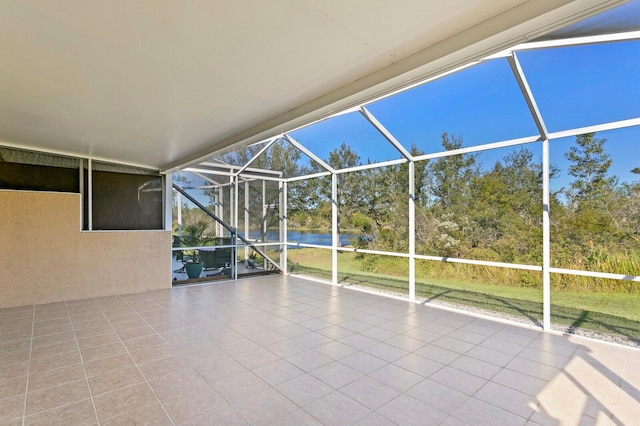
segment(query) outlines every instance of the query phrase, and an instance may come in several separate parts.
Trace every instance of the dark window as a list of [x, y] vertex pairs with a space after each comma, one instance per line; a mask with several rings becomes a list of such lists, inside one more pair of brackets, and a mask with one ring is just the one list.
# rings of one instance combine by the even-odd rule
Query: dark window
[[69, 192], [80, 193], [79, 180], [79, 160], [50, 154], [0, 147], [0, 188], [5, 189], [43, 191]]
[[43, 191], [72, 192], [79, 193], [79, 176], [78, 169], [73, 169], [27, 164], [0, 162], [0, 187], [4, 189]]
[[[93, 215], [92, 224], [92, 230], [137, 230], [162, 229], [162, 177], [157, 175], [150, 175], [93, 170], [92, 179], [93, 188], [92, 211]], [[85, 212], [85, 226], [87, 225]]]

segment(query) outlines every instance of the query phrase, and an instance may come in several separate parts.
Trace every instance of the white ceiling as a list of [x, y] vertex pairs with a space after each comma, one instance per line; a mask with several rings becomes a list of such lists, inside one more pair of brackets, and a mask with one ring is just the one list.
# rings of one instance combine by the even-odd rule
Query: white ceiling
[[126, 0], [0, 0], [0, 144], [78, 155], [171, 170], [231, 144], [256, 141], [380, 95], [426, 76], [431, 76], [547, 32], [621, 2], [600, 0], [439, 0], [240, 0], [232, 1]]

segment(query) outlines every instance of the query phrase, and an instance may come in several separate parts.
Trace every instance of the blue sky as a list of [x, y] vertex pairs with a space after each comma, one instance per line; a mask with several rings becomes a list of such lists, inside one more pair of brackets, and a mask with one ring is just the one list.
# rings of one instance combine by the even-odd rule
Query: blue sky
[[[441, 151], [440, 136], [443, 131], [464, 137], [464, 146], [472, 146], [515, 138], [537, 135], [537, 131], [506, 60], [498, 59], [477, 65], [457, 73], [376, 102], [367, 107], [378, 119], [406, 148], [414, 144], [425, 152]], [[631, 118], [640, 117], [640, 41], [623, 42], [527, 51], [520, 52], [518, 56], [548, 129], [552, 132]], [[335, 117], [291, 134], [323, 159], [344, 141], [359, 153], [363, 161], [379, 162], [400, 157], [395, 149], [357, 113]], [[640, 166], [640, 127], [626, 129], [599, 133], [598, 137], [607, 139], [606, 149], [614, 161], [610, 171], [624, 181], [639, 180], [629, 170]], [[552, 141], [551, 150], [552, 163], [560, 167], [564, 175], [551, 185], [558, 187], [567, 184], [565, 152], [575, 138]], [[539, 155], [539, 146], [529, 145], [533, 152]], [[495, 152], [495, 159], [502, 157], [507, 151]], [[491, 153], [483, 155], [491, 164]]]
[[[371, 104], [366, 106], [378, 119], [407, 149], [413, 144], [426, 153], [441, 151], [441, 134], [445, 132], [462, 136], [465, 147], [536, 135], [537, 130], [506, 59], [502, 58], [486, 62]], [[548, 130], [552, 132], [625, 119], [640, 117], [640, 40], [613, 43], [523, 51], [518, 56]], [[357, 112], [338, 116], [296, 131], [290, 134], [322, 159], [326, 159], [331, 151], [339, 147], [343, 141], [359, 153], [362, 162], [377, 162], [402, 158], [396, 149]], [[598, 133], [597, 137], [607, 139], [606, 148], [613, 161], [609, 174], [617, 176], [620, 182], [640, 181], [640, 176], [631, 173], [632, 168], [640, 167], [640, 126]], [[565, 157], [575, 137], [551, 140], [550, 151], [551, 163], [560, 168], [560, 175], [550, 183], [553, 191], [569, 185], [572, 179], [567, 172], [569, 164]], [[479, 157], [484, 169], [488, 169], [515, 148], [484, 151]], [[535, 160], [540, 161], [541, 143], [525, 145], [534, 153]]]

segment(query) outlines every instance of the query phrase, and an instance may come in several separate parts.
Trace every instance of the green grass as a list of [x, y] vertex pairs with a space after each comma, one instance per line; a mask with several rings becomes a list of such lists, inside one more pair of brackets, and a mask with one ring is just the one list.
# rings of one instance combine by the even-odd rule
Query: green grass
[[[640, 294], [620, 292], [591, 292], [562, 289], [556, 286], [552, 292], [552, 322], [566, 326], [582, 328], [627, 337], [640, 342]], [[508, 285], [490, 284], [482, 278], [474, 281], [457, 278], [435, 278], [424, 275], [425, 271], [419, 270], [416, 279], [416, 296], [428, 299], [469, 306], [519, 316], [539, 325], [542, 320], [542, 292], [540, 288]], [[339, 281], [402, 294], [408, 294], [408, 283], [406, 269], [406, 259], [384, 256], [364, 257], [342, 251], [339, 255]], [[289, 262], [292, 272], [331, 280], [331, 251], [322, 249], [297, 249], [289, 251]], [[500, 268], [493, 268], [492, 274], [499, 278]], [[465, 265], [465, 276], [474, 269]], [[508, 274], [513, 272], [509, 269], [504, 269]]]

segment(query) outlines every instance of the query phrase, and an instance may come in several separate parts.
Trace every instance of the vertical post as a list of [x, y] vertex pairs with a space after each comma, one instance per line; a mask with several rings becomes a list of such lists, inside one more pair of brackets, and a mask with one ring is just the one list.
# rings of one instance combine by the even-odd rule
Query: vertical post
[[[245, 180], [244, 185], [244, 232], [245, 238], [250, 239], [249, 213], [249, 182]], [[244, 251], [245, 255], [244, 254], [245, 259], [248, 259], [249, 253], [249, 248], [245, 245]]]
[[84, 220], [84, 201], [86, 196], [85, 192], [84, 183], [84, 159], [79, 159], [79, 188], [80, 196], [81, 204], [80, 202], [81, 210], [81, 215], [80, 213], [81, 221], [81, 229], [84, 229], [85, 225]]
[[177, 194], [177, 216], [178, 232], [178, 236], [182, 238], [182, 195], [179, 191]]
[[544, 139], [542, 143], [543, 191], [543, 265], [542, 269], [543, 279], [543, 329], [547, 331], [551, 330], [551, 312], [550, 295], [551, 291], [550, 284], [550, 225], [549, 210], [550, 200], [549, 193], [550, 189], [549, 180], [549, 168], [550, 164], [549, 153], [549, 139]]
[[234, 231], [232, 237], [232, 241], [234, 245], [232, 252], [233, 260], [232, 258], [233, 265], [233, 269], [232, 274], [234, 279], [238, 278], [238, 236], [237, 238], [238, 230], [238, 220], [239, 184], [239, 176], [235, 176], [231, 178], [234, 196], [230, 204], [232, 208], [233, 214], [233, 227]]
[[338, 177], [336, 173], [332, 173], [332, 244], [332, 284], [338, 284], [338, 253], [337, 248], [339, 245], [338, 222]]
[[287, 240], [288, 236], [287, 232], [288, 226], [288, 220], [287, 216], [288, 208], [287, 204], [288, 202], [288, 185], [286, 181], [280, 183], [280, 200], [279, 213], [281, 218], [280, 225], [280, 241], [283, 243], [281, 247], [280, 263], [281, 267], [285, 274], [288, 273], [287, 255], [288, 253]]
[[163, 220], [163, 228], [168, 231], [172, 231], [173, 217], [172, 219], [173, 203], [172, 173], [167, 173], [163, 175], [163, 205], [164, 209]]
[[266, 182], [264, 179], [262, 182], [262, 236], [263, 234], [262, 242], [266, 242], [267, 240], [266, 233], [267, 235], [267, 215], [266, 194]]
[[408, 195], [409, 211], [409, 291], [409, 298], [411, 301], [415, 301], [415, 162], [411, 159], [408, 164], [409, 181], [408, 184], [409, 191]]
[[543, 328], [546, 332], [551, 329], [550, 312], [550, 234], [549, 209], [549, 147], [548, 132], [544, 121], [516, 54], [513, 51], [507, 59], [531, 114], [540, 134], [542, 142], [543, 192], [543, 263], [542, 267], [543, 291]]
[[236, 177], [230, 175], [229, 180], [229, 222], [234, 228], [238, 228], [236, 212], [236, 208], [238, 205], [238, 199], [236, 196]]
[[92, 215], [92, 195], [93, 190], [92, 179], [92, 160], [90, 157], [88, 160], [88, 177], [87, 184], [88, 188], [86, 188], [87, 192], [87, 211], [88, 209], [87, 215], [88, 221], [87, 228], [89, 231], [93, 230]]
[[[218, 196], [219, 198], [217, 206], [218, 208], [218, 214], [217, 212], [218, 217], [222, 219], [224, 222], [224, 206], [225, 200], [224, 193], [224, 189], [221, 185], [218, 189]], [[222, 236], [224, 232], [222, 227], [219, 223], [216, 232], [216, 236]]]

